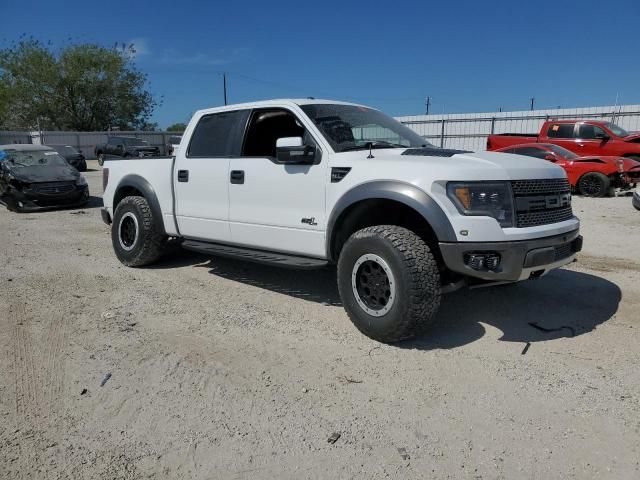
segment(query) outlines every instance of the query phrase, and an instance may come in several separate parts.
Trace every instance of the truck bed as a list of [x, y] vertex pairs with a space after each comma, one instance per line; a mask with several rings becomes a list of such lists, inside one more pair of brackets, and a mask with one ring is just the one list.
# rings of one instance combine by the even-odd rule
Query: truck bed
[[488, 135], [486, 149], [489, 150], [494, 150], [505, 147], [527, 143], [537, 143], [539, 138], [537, 134], [507, 133]]
[[123, 180], [135, 177], [140, 180], [144, 180], [156, 194], [161, 212], [166, 232], [170, 235], [176, 233], [173, 212], [173, 189], [172, 180], [174, 164], [174, 156], [164, 157], [123, 158], [119, 157], [105, 159], [104, 168], [109, 170], [109, 176], [108, 183], [103, 195], [104, 206], [108, 209], [111, 216], [113, 216], [114, 200], [114, 194], [118, 186]]

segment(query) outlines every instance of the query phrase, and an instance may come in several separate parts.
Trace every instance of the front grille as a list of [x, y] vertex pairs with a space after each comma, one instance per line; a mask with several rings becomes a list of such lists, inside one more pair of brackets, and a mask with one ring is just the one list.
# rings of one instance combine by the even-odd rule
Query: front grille
[[517, 212], [517, 227], [522, 228], [557, 223], [571, 219], [573, 215], [571, 207], [564, 207], [562, 208], [552, 209], [543, 211], [527, 212]]
[[571, 242], [560, 246], [556, 246], [555, 249], [555, 260], [553, 261], [559, 261], [566, 258], [570, 257], [574, 252], [573, 251], [572, 244]]
[[39, 194], [48, 195], [56, 195], [68, 193], [74, 190], [75, 186], [74, 182], [49, 182], [47, 183], [37, 183], [32, 185], [33, 191]]
[[570, 184], [567, 179], [545, 179], [541, 180], [522, 180], [512, 181], [512, 188], [514, 195], [518, 196], [529, 195], [536, 195], [562, 193], [571, 191]]
[[511, 182], [517, 208], [516, 215], [516, 227], [523, 228], [556, 223], [568, 220], [573, 217], [571, 205], [567, 205], [567, 196], [572, 191], [568, 179], [540, 179], [538, 180], [519, 180]]

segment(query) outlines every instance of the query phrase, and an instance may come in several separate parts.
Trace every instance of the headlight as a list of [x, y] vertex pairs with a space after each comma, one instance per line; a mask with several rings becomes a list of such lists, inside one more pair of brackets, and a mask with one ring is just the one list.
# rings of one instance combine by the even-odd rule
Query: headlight
[[447, 195], [457, 208], [461, 214], [468, 216], [487, 216], [495, 218], [502, 227], [512, 227], [514, 214], [513, 211], [513, 198], [509, 182], [451, 182], [447, 184]]
[[83, 175], [80, 175], [76, 181], [76, 186], [86, 186], [87, 184], [87, 182]]

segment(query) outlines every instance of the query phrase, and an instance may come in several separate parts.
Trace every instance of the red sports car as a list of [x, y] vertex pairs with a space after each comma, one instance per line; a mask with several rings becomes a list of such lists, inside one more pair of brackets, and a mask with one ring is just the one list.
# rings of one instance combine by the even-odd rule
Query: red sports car
[[611, 195], [615, 188], [626, 189], [634, 188], [640, 181], [640, 162], [629, 158], [606, 156], [589, 156], [581, 157], [566, 149], [557, 145], [541, 143], [530, 143], [506, 147], [494, 151], [529, 156], [539, 158], [553, 162], [562, 167], [566, 172], [573, 189], [585, 196], [596, 197]]

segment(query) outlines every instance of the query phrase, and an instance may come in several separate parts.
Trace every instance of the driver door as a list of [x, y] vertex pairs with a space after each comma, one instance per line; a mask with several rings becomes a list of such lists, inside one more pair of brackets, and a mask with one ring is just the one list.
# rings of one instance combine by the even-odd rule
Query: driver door
[[[230, 159], [229, 174], [229, 221], [232, 243], [262, 249], [323, 258], [325, 254], [324, 232], [325, 228], [325, 187], [327, 178], [326, 163], [323, 159], [318, 143], [298, 116], [293, 112], [284, 108], [253, 109], [246, 131], [241, 155]], [[276, 139], [287, 137], [302, 137], [305, 145], [314, 144], [318, 150], [313, 164], [279, 164], [276, 155]]]

